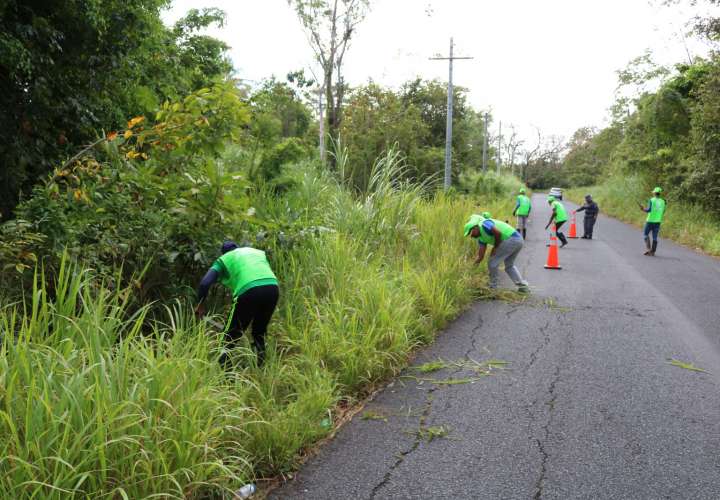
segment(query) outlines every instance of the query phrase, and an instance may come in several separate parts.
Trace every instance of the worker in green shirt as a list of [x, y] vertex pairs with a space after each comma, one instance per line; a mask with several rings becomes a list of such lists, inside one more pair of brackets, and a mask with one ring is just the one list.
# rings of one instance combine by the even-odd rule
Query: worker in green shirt
[[513, 227], [506, 223], [495, 219], [487, 219], [478, 215], [472, 215], [464, 227], [464, 237], [470, 236], [478, 241], [479, 250], [474, 264], [479, 264], [484, 258], [488, 244], [493, 246], [488, 264], [490, 279], [489, 285], [491, 289], [497, 288], [499, 275], [499, 264], [504, 261], [505, 270], [509, 277], [519, 288], [521, 292], [529, 292], [528, 283], [524, 280], [514, 263], [523, 246], [524, 242], [521, 236]]
[[[202, 280], [198, 289], [198, 305], [195, 313], [201, 317], [205, 315], [204, 301], [212, 284], [218, 281], [232, 291], [233, 305], [224, 332], [227, 344], [232, 348], [242, 336], [244, 331], [252, 324], [253, 343], [257, 356], [258, 367], [263, 364], [265, 352], [265, 337], [268, 325], [278, 302], [279, 296], [278, 282], [263, 251], [248, 247], [239, 247], [235, 242], [225, 241], [221, 249], [222, 255], [215, 261]], [[228, 358], [226, 350], [220, 358], [221, 365], [228, 367]]]
[[516, 205], [512, 215], [517, 216], [517, 229], [522, 235], [524, 240], [526, 238], [526, 230], [527, 220], [530, 214], [532, 206], [530, 198], [525, 195], [526, 192], [524, 188], [520, 188], [516, 201]]
[[551, 194], [547, 199], [552, 211], [549, 221], [545, 227], [546, 231], [552, 222], [554, 222], [557, 236], [561, 241], [562, 243], [560, 248], [566, 246], [568, 242], [564, 235], [560, 230], [562, 226], [568, 219], [567, 213], [562, 203], [553, 196]]
[[[656, 186], [653, 191], [653, 197], [649, 199], [647, 207], [643, 207], [642, 204], [639, 204], [641, 211], [648, 213], [644, 230], [644, 239], [646, 246], [646, 251], [643, 255], [650, 256], [654, 256], [657, 248], [658, 240], [658, 236], [660, 228], [666, 208], [666, 201], [661, 197], [662, 189]], [[649, 238], [652, 232], [652, 244]]]

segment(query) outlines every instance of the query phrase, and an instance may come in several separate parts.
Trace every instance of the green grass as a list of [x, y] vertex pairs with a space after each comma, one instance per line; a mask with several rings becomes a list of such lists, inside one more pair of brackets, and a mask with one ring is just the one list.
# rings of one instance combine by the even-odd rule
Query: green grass
[[446, 438], [450, 434], [451, 430], [448, 426], [442, 425], [437, 426], [421, 427], [416, 431], [414, 433], [418, 439], [428, 442], [431, 442], [436, 439]]
[[[666, 186], [665, 191], [670, 198], [660, 233], [661, 238], [669, 238], [681, 244], [715, 256], [720, 256], [720, 221], [699, 207], [672, 201], [672, 186]], [[646, 204], [650, 194], [638, 176], [619, 177], [614, 175], [601, 185], [567, 190], [565, 196], [577, 203], [581, 203], [585, 195], [590, 193], [599, 205], [601, 212], [640, 227], [644, 225], [646, 214], [640, 211], [637, 202]]]
[[683, 362], [675, 359], [671, 359], [668, 361], [670, 365], [682, 368], [687, 370], [704, 373], [708, 373], [707, 371], [701, 368], [697, 367], [692, 363]]
[[368, 410], [363, 413], [361, 417], [362, 420], [380, 420], [384, 422], [388, 420], [386, 416], [378, 413], [371, 410]]
[[281, 282], [281, 302], [270, 328], [267, 364], [261, 369], [256, 368], [250, 350], [241, 348], [235, 353], [239, 368], [227, 375], [216, 362], [224, 346], [207, 321], [197, 322], [191, 314], [191, 304], [169, 304], [163, 317], [149, 315], [149, 306], [131, 308], [132, 289], [112, 289], [98, 284], [90, 272], [65, 260], [59, 275], [49, 283], [38, 269], [32, 293], [24, 303], [4, 305], [0, 311], [0, 484], [1, 498], [140, 498], [156, 495], [166, 498], [207, 498], [231, 491], [246, 482], [295, 469], [305, 450], [333, 430], [322, 422], [335, 416], [337, 402], [354, 400], [407, 365], [411, 350], [434, 339], [434, 335], [485, 289], [486, 273], [470, 264], [475, 248], [461, 233], [468, 214], [489, 209], [497, 218], [510, 217], [513, 196], [498, 200], [427, 194], [422, 187], [399, 184], [392, 173], [377, 171], [371, 183], [372, 191], [361, 196], [353, 195], [329, 177], [299, 172], [297, 188], [284, 199], [261, 193], [255, 201], [259, 213], [290, 211], [327, 228], [295, 248], [277, 250], [271, 258]]
[[452, 365], [440, 359], [439, 360], [431, 361], [414, 367], [414, 370], [418, 371], [422, 373], [430, 373], [444, 369], [449, 367]]

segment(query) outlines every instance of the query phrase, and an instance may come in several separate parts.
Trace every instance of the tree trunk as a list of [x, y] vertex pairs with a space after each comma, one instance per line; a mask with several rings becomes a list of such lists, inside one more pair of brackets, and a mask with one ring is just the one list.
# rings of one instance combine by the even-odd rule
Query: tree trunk
[[325, 73], [325, 89], [326, 97], [327, 119], [327, 137], [329, 137], [328, 145], [327, 145], [332, 154], [329, 155], [329, 161], [332, 168], [336, 166], [335, 150], [337, 142], [337, 131], [338, 127], [337, 120], [337, 113], [335, 103], [335, 92], [333, 88], [333, 78], [332, 67], [331, 71]]

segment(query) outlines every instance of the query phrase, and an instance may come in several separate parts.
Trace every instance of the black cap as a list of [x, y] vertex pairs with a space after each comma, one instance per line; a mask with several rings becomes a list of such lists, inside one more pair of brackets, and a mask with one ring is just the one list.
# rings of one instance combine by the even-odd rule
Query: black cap
[[228, 253], [229, 252], [235, 249], [239, 248], [239, 245], [233, 241], [228, 240], [230, 241], [227, 241], [223, 242], [221, 249], [222, 254]]

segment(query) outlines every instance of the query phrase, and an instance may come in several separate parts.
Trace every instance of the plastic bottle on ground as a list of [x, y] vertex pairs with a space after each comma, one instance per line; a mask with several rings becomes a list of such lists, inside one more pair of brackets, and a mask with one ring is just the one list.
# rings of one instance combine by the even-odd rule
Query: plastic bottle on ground
[[235, 492], [235, 498], [241, 500], [247, 499], [256, 493], [257, 489], [254, 484], [250, 483], [243, 486]]

